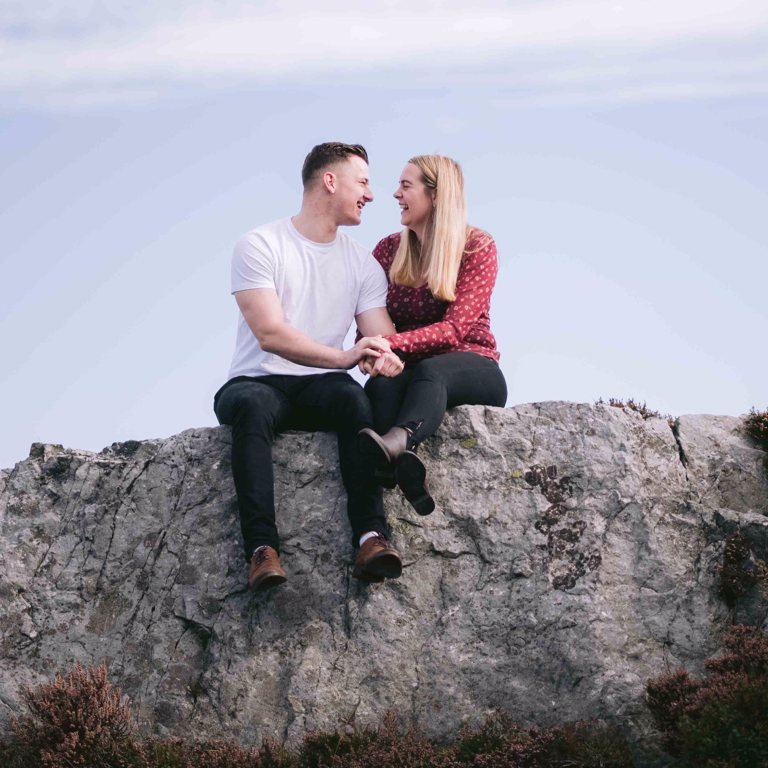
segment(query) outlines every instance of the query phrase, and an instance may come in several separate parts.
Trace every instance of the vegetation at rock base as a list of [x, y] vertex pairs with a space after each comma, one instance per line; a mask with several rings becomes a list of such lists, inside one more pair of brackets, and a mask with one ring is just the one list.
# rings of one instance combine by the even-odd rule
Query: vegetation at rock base
[[664, 747], [677, 758], [675, 765], [681, 768], [768, 768], [768, 637], [758, 629], [744, 626], [733, 626], [725, 638], [726, 653], [705, 663], [708, 673], [706, 680], [696, 679], [683, 670], [678, 670], [649, 681], [646, 688], [648, 706], [663, 739]]
[[[525, 728], [503, 713], [492, 714], [481, 726], [465, 727], [450, 743], [436, 743], [417, 730], [403, 728], [393, 712], [388, 713], [378, 727], [364, 728], [351, 724], [336, 732], [310, 732], [296, 749], [290, 750], [269, 739], [257, 747], [222, 740], [188, 741], [177, 738], [139, 738], [130, 709], [119, 689], [108, 683], [106, 667], [87, 668], [77, 665], [69, 672], [22, 694], [27, 713], [13, 722], [11, 738], [0, 742], [0, 764], [6, 768], [75, 768], [340, 768], [498, 768], [630, 768], [634, 765], [629, 746], [618, 728], [598, 722], [579, 722], [551, 728]], [[768, 637], [757, 628], [734, 626], [725, 637], [725, 653], [706, 662], [707, 679], [697, 679], [681, 669], [648, 682], [647, 703], [673, 765], [680, 768], [768, 768]]]
[[768, 563], [763, 559], [758, 558], [752, 550], [749, 542], [743, 532], [738, 531], [729, 535], [725, 540], [722, 565], [718, 568], [719, 578], [719, 593], [729, 607], [734, 608], [740, 598], [747, 594], [754, 585], [758, 584], [765, 597], [768, 597]]
[[641, 415], [643, 419], [658, 418], [666, 419], [670, 423], [675, 421], [674, 417], [668, 414], [663, 415], [658, 411], [648, 408], [645, 402], [636, 401], [632, 397], [626, 400], [615, 398], [610, 398], [605, 402], [602, 397], [595, 400], [595, 405], [608, 405], [613, 407], [631, 410], [636, 412]]
[[294, 764], [290, 754], [270, 741], [265, 741], [261, 748], [245, 747], [235, 743], [221, 740], [214, 740], [187, 742], [177, 738], [152, 738], [144, 742], [141, 746], [142, 757], [139, 768], [292, 768]]
[[29, 713], [12, 723], [14, 739], [11, 745], [3, 745], [9, 754], [7, 765], [26, 768], [33, 765], [54, 768], [61, 766], [87, 766], [91, 768], [127, 768], [138, 764], [139, 755], [134, 738], [135, 726], [128, 704], [123, 704], [121, 690], [108, 683], [106, 666], [84, 668], [78, 663], [66, 676], [57, 674], [53, 680], [34, 689], [24, 689], [21, 695]]
[[490, 718], [479, 728], [463, 730], [457, 742], [452, 745], [449, 762], [438, 764], [457, 768], [464, 766], [481, 766], [485, 768], [503, 768], [512, 766], [522, 768], [629, 768], [634, 764], [628, 744], [618, 728], [600, 723], [583, 721], [549, 729], [523, 729], [507, 715], [500, 713]]
[[727, 537], [725, 541], [722, 565], [719, 569], [720, 581], [720, 594], [728, 606], [733, 608], [738, 600], [757, 583], [759, 576], [758, 564], [753, 556], [747, 539], [740, 531]]
[[758, 411], [753, 407], [744, 419], [744, 430], [755, 442], [762, 449], [768, 451], [768, 409], [763, 411]]
[[580, 722], [552, 729], [522, 728], [506, 714], [493, 715], [477, 728], [465, 728], [453, 742], [439, 745], [414, 729], [401, 729], [395, 714], [390, 711], [377, 728], [360, 728], [350, 724], [342, 731], [309, 733], [298, 748], [291, 751], [268, 739], [258, 748], [220, 740], [186, 741], [176, 738], [138, 738], [129, 706], [123, 702], [120, 690], [108, 683], [106, 666], [85, 669], [78, 664], [66, 676], [56, 675], [53, 681], [22, 692], [28, 713], [13, 723], [11, 740], [0, 741], [0, 764], [5, 768], [73, 768], [78, 765], [87, 768], [365, 768], [374, 765], [380, 768], [464, 768], [630, 768], [632, 761], [628, 745], [618, 728], [595, 722]]
[[599, 723], [581, 722], [553, 729], [524, 729], [503, 713], [489, 717], [479, 728], [464, 728], [456, 741], [446, 745], [437, 745], [415, 730], [402, 732], [393, 713], [389, 713], [379, 728], [356, 731], [352, 735], [328, 734], [309, 734], [298, 756], [296, 768], [366, 768], [373, 765], [382, 768], [462, 768], [467, 765], [488, 768], [571, 768], [627, 768], [633, 764], [628, 745], [618, 729]]
[[422, 735], [413, 730], [401, 731], [394, 713], [388, 713], [378, 728], [353, 728], [351, 733], [324, 733], [318, 732], [307, 735], [297, 755], [296, 768], [362, 768], [369, 765], [375, 765], [381, 768], [409, 768], [419, 766], [435, 766], [440, 764], [440, 749]]

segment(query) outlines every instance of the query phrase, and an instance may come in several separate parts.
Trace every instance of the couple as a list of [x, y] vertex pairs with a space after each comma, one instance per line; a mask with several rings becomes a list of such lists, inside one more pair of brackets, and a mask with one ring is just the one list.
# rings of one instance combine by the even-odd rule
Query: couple
[[[497, 271], [495, 243], [487, 233], [467, 226], [461, 168], [451, 159], [435, 155], [414, 157], [405, 165], [395, 194], [405, 229], [380, 241], [372, 254], [337, 228], [360, 224], [363, 207], [372, 201], [367, 153], [361, 145], [326, 143], [313, 147], [302, 166], [303, 198], [299, 214], [252, 230], [237, 242], [232, 259], [231, 288], [240, 311], [235, 352], [227, 383], [215, 394], [214, 409], [220, 423], [232, 426], [232, 466], [251, 589], [260, 590], [285, 582], [275, 521], [271, 446], [276, 433], [289, 429], [337, 431], [339, 458], [356, 556], [352, 575], [365, 582], [377, 582], [401, 576], [402, 561], [389, 541], [381, 488], [398, 486], [419, 514], [430, 514], [435, 505], [425, 485], [426, 471], [413, 449], [438, 429], [447, 407], [463, 404], [505, 405], [507, 387], [497, 363], [499, 357], [489, 325], [489, 302]], [[355, 345], [343, 351], [343, 342], [353, 318], [359, 331]], [[357, 365], [369, 376], [365, 390], [345, 371]]]

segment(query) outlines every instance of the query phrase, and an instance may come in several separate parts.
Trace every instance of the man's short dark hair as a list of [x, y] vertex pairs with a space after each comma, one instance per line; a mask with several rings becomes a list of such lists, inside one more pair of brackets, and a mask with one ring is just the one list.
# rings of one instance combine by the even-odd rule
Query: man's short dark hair
[[327, 142], [315, 146], [306, 157], [302, 169], [302, 179], [305, 189], [319, 171], [336, 162], [346, 159], [351, 156], [356, 156], [361, 158], [368, 164], [368, 156], [364, 146], [357, 144], [348, 144], [337, 142]]

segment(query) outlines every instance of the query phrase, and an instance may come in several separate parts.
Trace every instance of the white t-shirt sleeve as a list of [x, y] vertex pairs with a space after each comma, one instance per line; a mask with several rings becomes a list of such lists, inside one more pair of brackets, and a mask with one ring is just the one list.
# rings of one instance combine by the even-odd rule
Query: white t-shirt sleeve
[[355, 316], [374, 308], [386, 307], [386, 303], [388, 286], [386, 274], [377, 260], [369, 252], [364, 261], [362, 278], [359, 296], [355, 312]]
[[276, 262], [274, 253], [261, 238], [248, 234], [239, 239], [234, 248], [231, 265], [231, 293], [258, 288], [271, 288], [276, 289]]

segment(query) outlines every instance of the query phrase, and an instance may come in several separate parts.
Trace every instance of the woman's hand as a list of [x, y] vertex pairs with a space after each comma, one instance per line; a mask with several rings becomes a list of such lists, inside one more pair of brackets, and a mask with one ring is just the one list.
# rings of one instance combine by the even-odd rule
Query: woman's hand
[[365, 358], [359, 361], [358, 366], [361, 373], [374, 377], [381, 375], [388, 378], [392, 378], [398, 375], [403, 371], [404, 365], [403, 361], [393, 352], [387, 352], [381, 354], [378, 359], [369, 358]]
[[340, 353], [341, 355], [341, 363], [340, 367], [347, 369], [351, 368], [356, 364], [364, 360], [373, 360], [374, 362], [384, 353], [391, 353], [391, 348], [389, 342], [384, 337], [379, 335], [379, 336], [361, 338], [353, 347]]

